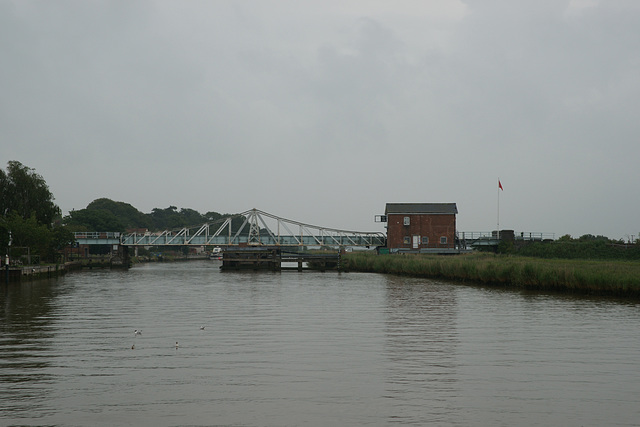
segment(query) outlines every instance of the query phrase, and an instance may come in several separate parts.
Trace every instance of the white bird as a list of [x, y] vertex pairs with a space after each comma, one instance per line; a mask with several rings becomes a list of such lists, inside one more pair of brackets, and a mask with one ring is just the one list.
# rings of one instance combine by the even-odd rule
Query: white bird
[[203, 330], [205, 329], [205, 326], [200, 326], [200, 329]]

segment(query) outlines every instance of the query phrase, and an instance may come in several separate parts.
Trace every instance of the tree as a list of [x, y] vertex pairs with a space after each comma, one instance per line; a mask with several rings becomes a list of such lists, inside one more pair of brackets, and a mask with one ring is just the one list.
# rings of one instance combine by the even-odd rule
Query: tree
[[101, 198], [93, 201], [84, 209], [71, 211], [64, 219], [65, 224], [70, 227], [75, 231], [96, 231], [123, 232], [127, 229], [150, 228], [152, 222], [148, 216], [139, 211], [131, 205], [127, 203], [114, 201], [107, 198]]
[[150, 215], [153, 222], [153, 229], [160, 230], [182, 228], [184, 225], [183, 219], [178, 211], [176, 206], [170, 206], [164, 209], [154, 208]]
[[128, 203], [114, 201], [107, 198], [100, 198], [93, 201], [84, 209], [71, 211], [64, 219], [64, 223], [75, 231], [126, 231], [126, 229], [138, 229], [142, 228], [155, 231], [176, 229], [199, 226], [204, 223], [220, 220], [224, 216], [216, 212], [207, 212], [204, 216], [195, 210], [188, 208], [178, 209], [175, 205], [163, 209], [155, 207], [150, 214], [144, 214]]
[[52, 234], [51, 248], [54, 252], [60, 251], [66, 247], [70, 246], [75, 242], [75, 238], [73, 232], [66, 227], [58, 226], [54, 228]]
[[226, 214], [228, 215], [223, 215], [217, 212], [210, 211], [203, 215], [203, 216], [206, 220], [208, 222], [218, 221], [219, 220], [230, 215]]
[[[89, 210], [99, 210], [108, 212], [112, 214], [120, 220], [124, 224], [125, 228], [151, 228], [151, 221], [148, 216], [141, 212], [130, 204], [113, 200], [106, 198], [99, 198], [89, 204], [86, 209]], [[100, 231], [105, 231], [105, 229], [101, 229]]]
[[180, 213], [182, 220], [182, 226], [192, 226], [205, 223], [207, 220], [200, 213], [195, 210], [188, 208], [181, 208]]
[[54, 198], [43, 177], [30, 168], [23, 165], [17, 161], [9, 161], [6, 173], [0, 169], [0, 247], [3, 251], [8, 250], [10, 244], [14, 255], [27, 251], [32, 255], [39, 255], [41, 259], [54, 260], [56, 251], [63, 245], [73, 242], [73, 237], [68, 230], [55, 225], [56, 220], [60, 217], [61, 212], [59, 207], [53, 202]]
[[54, 198], [42, 176], [36, 173], [34, 169], [27, 167], [16, 161], [8, 161], [7, 173], [0, 171], [0, 215], [5, 218], [15, 211], [24, 221], [34, 215], [38, 223], [52, 229], [54, 219], [61, 215], [60, 208], [54, 204]]
[[595, 241], [608, 242], [610, 239], [605, 236], [599, 235], [596, 236], [591, 234], [586, 234], [581, 236], [580, 236], [578, 240], [581, 241], [589, 241], [593, 242]]
[[64, 219], [66, 226], [75, 231], [96, 231], [100, 232], [104, 231], [117, 232], [124, 232], [126, 227], [124, 222], [118, 217], [109, 211], [105, 210], [94, 210], [87, 208], [86, 209], [76, 210], [72, 210]]
[[26, 219], [24, 219], [14, 211], [7, 218], [3, 218], [4, 222], [2, 228], [11, 232], [11, 250], [10, 257], [15, 258], [28, 252], [32, 255], [39, 255], [45, 259], [51, 253], [50, 249], [53, 233], [46, 225], [39, 223], [34, 215]]

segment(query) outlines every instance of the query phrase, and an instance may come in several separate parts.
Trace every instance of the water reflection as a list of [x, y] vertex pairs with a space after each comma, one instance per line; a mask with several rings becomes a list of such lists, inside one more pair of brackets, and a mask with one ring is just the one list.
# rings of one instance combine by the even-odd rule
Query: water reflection
[[[57, 281], [36, 282], [2, 288], [0, 321], [0, 425], [43, 425], [304, 425], [634, 425], [640, 417], [636, 396], [640, 395], [640, 307], [608, 300], [524, 293], [426, 280], [359, 273], [220, 273], [216, 265], [198, 262], [140, 266], [125, 272], [96, 271], [70, 274]], [[144, 331], [140, 337], [132, 333], [138, 327]]]
[[2, 331], [0, 339], [0, 411], [18, 418], [31, 416], [35, 413], [46, 412], [45, 397], [51, 390], [54, 379], [46, 370], [52, 363], [52, 355], [50, 349], [50, 341], [53, 335], [51, 324], [57, 291], [53, 284], [57, 279], [50, 279], [18, 284], [3, 285], [0, 300], [0, 327]]
[[428, 280], [387, 276], [387, 302], [385, 331], [386, 341], [384, 352], [389, 361], [386, 379], [386, 397], [393, 401], [393, 410], [389, 417], [390, 422], [419, 425], [446, 421], [451, 422], [451, 415], [456, 411], [451, 406], [459, 392], [457, 382], [457, 372], [458, 364], [456, 358], [457, 348], [459, 343], [457, 333], [457, 301], [455, 287]]

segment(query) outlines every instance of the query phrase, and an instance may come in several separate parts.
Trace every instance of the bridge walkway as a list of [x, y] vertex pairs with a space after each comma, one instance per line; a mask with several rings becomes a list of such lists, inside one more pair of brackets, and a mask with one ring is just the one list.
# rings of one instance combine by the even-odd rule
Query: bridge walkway
[[[386, 234], [379, 232], [360, 232], [316, 226], [286, 219], [255, 209], [227, 217], [218, 221], [201, 225], [197, 227], [183, 228], [179, 230], [167, 230], [156, 233], [75, 233], [75, 239], [80, 244], [109, 244], [127, 246], [235, 246], [354, 246], [377, 247], [386, 245]], [[240, 219], [241, 225], [236, 226]]]

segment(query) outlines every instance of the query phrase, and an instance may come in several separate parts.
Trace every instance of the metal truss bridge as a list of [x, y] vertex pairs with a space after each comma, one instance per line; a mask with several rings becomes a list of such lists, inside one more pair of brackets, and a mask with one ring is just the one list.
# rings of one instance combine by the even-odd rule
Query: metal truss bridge
[[[385, 246], [387, 236], [381, 232], [362, 232], [342, 230], [316, 226], [286, 219], [255, 209], [251, 210], [196, 227], [152, 233], [111, 233], [99, 232], [75, 233], [76, 242], [80, 244], [117, 244], [127, 246], [222, 246], [315, 246], [352, 247], [361, 246], [370, 247]], [[242, 221], [241, 226], [235, 230], [232, 226], [235, 220], [236, 226], [238, 221]]]

